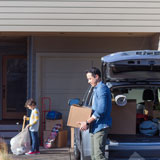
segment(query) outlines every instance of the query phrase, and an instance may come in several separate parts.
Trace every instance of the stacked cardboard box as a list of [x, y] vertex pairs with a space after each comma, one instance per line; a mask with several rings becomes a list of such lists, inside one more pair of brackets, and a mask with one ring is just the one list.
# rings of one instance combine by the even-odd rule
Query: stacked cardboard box
[[61, 126], [61, 131], [63, 128], [63, 120], [61, 119], [57, 119], [59, 120], [46, 120], [45, 127], [46, 130], [52, 130], [53, 128], [56, 124], [60, 124]]
[[44, 142], [43, 144], [46, 142], [52, 130], [56, 124], [60, 124], [61, 126], [61, 128], [60, 128], [57, 136], [55, 141], [54, 142], [53, 147], [58, 147], [56, 148], [65, 147], [67, 146], [67, 130], [64, 130], [63, 127], [63, 120], [61, 119], [58, 120], [46, 120], [45, 127], [45, 131], [43, 131], [43, 142]]

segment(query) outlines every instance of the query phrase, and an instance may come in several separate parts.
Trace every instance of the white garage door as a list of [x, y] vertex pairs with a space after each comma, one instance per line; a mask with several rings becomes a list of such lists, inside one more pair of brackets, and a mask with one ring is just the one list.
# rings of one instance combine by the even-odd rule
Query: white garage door
[[76, 57], [68, 57], [67, 54], [61, 55], [61, 57], [54, 56], [54, 54], [53, 54], [49, 56], [42, 56], [40, 60], [41, 73], [40, 80], [41, 78], [40, 93], [40, 97], [50, 97], [52, 102], [52, 109], [58, 111], [60, 111], [63, 115], [65, 125], [68, 117], [69, 107], [67, 103], [70, 98], [82, 98], [85, 92], [89, 85], [86, 78], [85, 74], [85, 70], [90, 68], [93, 66], [100, 67], [100, 57], [102, 56], [92, 58], [88, 58], [92, 56], [89, 54], [85, 54], [85, 57], [82, 57], [82, 54], [76, 55]]

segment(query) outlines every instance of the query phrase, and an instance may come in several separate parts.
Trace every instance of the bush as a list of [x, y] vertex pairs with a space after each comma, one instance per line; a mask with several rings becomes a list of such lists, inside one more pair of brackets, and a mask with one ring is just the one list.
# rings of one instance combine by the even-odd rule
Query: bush
[[1, 137], [0, 139], [0, 160], [13, 160], [9, 157], [8, 153], [8, 149], [7, 145]]

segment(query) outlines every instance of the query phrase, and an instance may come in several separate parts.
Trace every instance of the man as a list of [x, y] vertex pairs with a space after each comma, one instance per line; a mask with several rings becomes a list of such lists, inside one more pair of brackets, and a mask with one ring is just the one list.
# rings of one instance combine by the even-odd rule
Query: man
[[92, 103], [92, 108], [93, 112], [91, 117], [85, 122], [80, 122], [80, 130], [84, 131], [88, 129], [88, 125], [90, 129], [89, 129], [91, 136], [91, 159], [94, 160], [106, 160], [105, 155], [105, 146], [109, 130], [109, 127], [110, 129], [112, 123], [111, 112], [112, 105], [111, 100], [111, 94], [109, 89], [101, 80], [101, 73], [99, 69], [94, 67], [87, 71], [86, 72], [86, 76], [88, 80], [88, 83], [93, 87], [94, 87]]

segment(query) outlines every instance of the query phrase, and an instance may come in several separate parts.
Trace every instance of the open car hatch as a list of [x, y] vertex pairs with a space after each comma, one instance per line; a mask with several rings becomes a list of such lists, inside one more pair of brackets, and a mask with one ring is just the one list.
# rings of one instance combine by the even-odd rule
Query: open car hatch
[[160, 81], [160, 51], [150, 50], [142, 50], [144, 51], [139, 50], [137, 51], [131, 51], [119, 52], [105, 56], [101, 58], [102, 64], [103, 79], [104, 79], [107, 81], [137, 81]]

